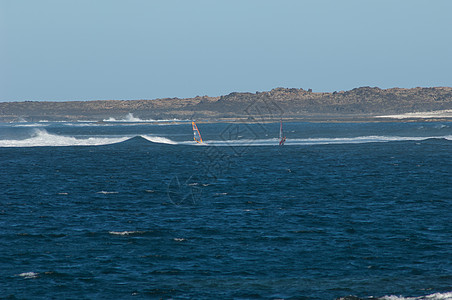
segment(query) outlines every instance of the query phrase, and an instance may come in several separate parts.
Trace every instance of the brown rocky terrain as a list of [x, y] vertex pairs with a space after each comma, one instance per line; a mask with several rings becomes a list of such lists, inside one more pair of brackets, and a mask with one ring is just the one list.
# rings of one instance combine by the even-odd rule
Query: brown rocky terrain
[[425, 111], [448, 110], [452, 109], [452, 87], [417, 88], [407, 89], [398, 88], [382, 89], [375, 87], [361, 87], [346, 91], [342, 91], [330, 93], [316, 93], [309, 90], [290, 88], [276, 88], [267, 92], [245, 93], [233, 93], [219, 97], [211, 97], [207, 96], [183, 99], [175, 98], [170, 98], [150, 100], [112, 100], [49, 102], [45, 101], [7, 102], [0, 103], [0, 121], [7, 122], [20, 120], [33, 121], [46, 120], [53, 121], [62, 120], [66, 121], [81, 120], [103, 120], [111, 118], [121, 119], [131, 112], [134, 117], [142, 119], [193, 119], [210, 121], [217, 120], [272, 120], [281, 118], [285, 119], [310, 120], [354, 120], [367, 119], [379, 115], [398, 114]]

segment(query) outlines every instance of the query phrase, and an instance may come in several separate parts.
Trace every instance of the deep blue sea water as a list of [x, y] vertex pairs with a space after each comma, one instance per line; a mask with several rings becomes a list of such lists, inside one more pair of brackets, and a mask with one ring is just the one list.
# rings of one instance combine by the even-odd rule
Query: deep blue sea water
[[360, 298], [411, 299], [452, 299], [452, 122], [324, 123], [284, 123], [287, 144], [278, 147], [279, 124], [197, 124], [207, 145], [198, 145], [194, 142], [190, 122], [176, 124], [109, 122], [98, 124], [93, 122], [53, 123], [0, 123], [0, 298], [23, 299], [117, 299], [334, 299], [354, 295]]

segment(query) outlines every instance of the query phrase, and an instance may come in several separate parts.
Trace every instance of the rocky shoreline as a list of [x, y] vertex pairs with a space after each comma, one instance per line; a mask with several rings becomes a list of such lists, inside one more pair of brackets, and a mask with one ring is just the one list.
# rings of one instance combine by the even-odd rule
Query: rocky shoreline
[[[281, 119], [288, 121], [330, 122], [359, 122], [412, 121], [417, 120], [428, 121], [443, 120], [452, 121], [452, 87], [417, 88], [409, 89], [394, 88], [390, 89], [382, 89], [375, 87], [362, 87], [347, 91], [342, 91], [330, 93], [316, 93], [309, 90], [290, 88], [276, 88], [268, 92], [245, 93], [232, 93], [228, 95], [217, 97], [200, 96], [185, 99], [171, 98], [148, 100], [109, 100], [52, 102], [44, 101], [0, 102], [0, 122], [10, 122], [25, 121], [29, 122], [48, 121], [97, 121], [102, 122], [109, 119], [120, 120], [129, 116], [141, 120], [198, 120], [206, 122], [269, 122]], [[440, 111], [444, 113], [431, 113], [429, 117], [425, 112], [435, 112]]]

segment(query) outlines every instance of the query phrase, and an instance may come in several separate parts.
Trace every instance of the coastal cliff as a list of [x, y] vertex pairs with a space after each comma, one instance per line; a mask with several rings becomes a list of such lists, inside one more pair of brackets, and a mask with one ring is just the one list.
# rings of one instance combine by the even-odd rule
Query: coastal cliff
[[341, 91], [330, 93], [318, 93], [308, 90], [293, 88], [276, 88], [266, 92], [242, 93], [235, 92], [228, 95], [217, 97], [200, 96], [185, 99], [171, 98], [148, 100], [109, 100], [52, 102], [42, 101], [4, 102], [0, 103], [0, 122], [7, 122], [20, 120], [31, 121], [39, 121], [43, 120], [54, 121], [96, 120], [100, 121], [111, 118], [119, 119], [131, 113], [136, 117], [142, 119], [194, 119], [217, 120], [245, 119], [250, 120], [261, 118], [270, 120], [282, 118], [287, 119], [338, 119], [367, 118], [379, 115], [399, 114], [426, 111], [448, 110], [452, 109], [452, 87], [440, 87], [404, 89], [400, 88], [382, 89], [375, 87], [361, 87], [346, 91]]

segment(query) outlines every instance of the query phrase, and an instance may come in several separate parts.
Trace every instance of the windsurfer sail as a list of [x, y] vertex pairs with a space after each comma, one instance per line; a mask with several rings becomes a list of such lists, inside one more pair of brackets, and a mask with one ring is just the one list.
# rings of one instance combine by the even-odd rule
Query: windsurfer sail
[[283, 128], [282, 121], [281, 119], [280, 126], [280, 132], [279, 137], [280, 141], [279, 144], [280, 146], [284, 145], [284, 144], [286, 140], [286, 138], [283, 133]]
[[194, 123], [196, 122], [192, 122], [193, 131], [194, 137], [194, 141], [196, 141], [196, 142], [201, 144], [202, 142], [203, 144], [203, 141], [199, 131], [196, 124]]

